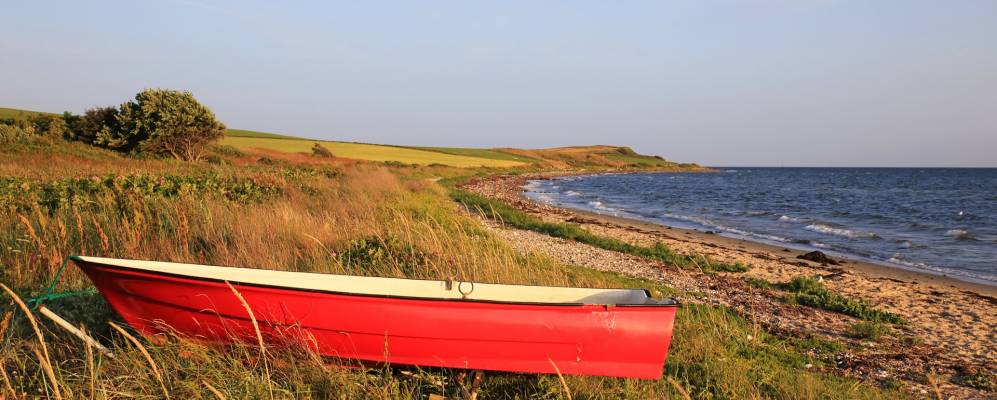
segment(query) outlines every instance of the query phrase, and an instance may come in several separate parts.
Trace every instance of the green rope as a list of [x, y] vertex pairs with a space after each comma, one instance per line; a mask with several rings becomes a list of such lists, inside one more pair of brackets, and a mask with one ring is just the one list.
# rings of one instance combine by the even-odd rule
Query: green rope
[[95, 288], [91, 287], [81, 290], [57, 293], [55, 293], [55, 289], [67, 265], [75, 256], [69, 256], [64, 259], [53, 280], [49, 286], [45, 294], [31, 299], [27, 300], [27, 304], [32, 304], [32, 309], [37, 310], [43, 302], [57, 299], [98, 294]]

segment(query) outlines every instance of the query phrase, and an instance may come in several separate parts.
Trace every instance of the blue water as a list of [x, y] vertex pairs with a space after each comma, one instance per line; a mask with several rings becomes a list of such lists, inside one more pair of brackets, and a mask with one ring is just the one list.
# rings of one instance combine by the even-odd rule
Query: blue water
[[997, 169], [837, 168], [721, 168], [719, 173], [651, 173], [595, 175], [529, 182], [526, 194], [535, 200], [562, 206], [639, 219], [801, 249], [812, 249], [904, 267], [997, 284]]

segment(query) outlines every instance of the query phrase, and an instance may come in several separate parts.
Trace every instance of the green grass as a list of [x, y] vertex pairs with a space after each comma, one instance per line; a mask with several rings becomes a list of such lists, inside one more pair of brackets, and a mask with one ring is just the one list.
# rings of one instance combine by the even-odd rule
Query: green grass
[[519, 162], [455, 155], [393, 146], [340, 142], [309, 140], [277, 139], [265, 137], [230, 137], [223, 138], [220, 144], [246, 149], [251, 148], [257, 148], [296, 153], [301, 152], [311, 154], [314, 143], [320, 143], [338, 157], [376, 161], [392, 161], [410, 164], [426, 165], [435, 164], [442, 164], [455, 167], [509, 167], [523, 165]]
[[515, 154], [509, 153], [496, 149], [467, 148], [447, 147], [409, 147], [414, 149], [439, 152], [447, 154], [483, 158], [498, 160], [515, 161], [525, 163], [537, 161], [531, 158]]
[[307, 140], [309, 139], [302, 138], [286, 135], [264, 132], [255, 131], [238, 129], [227, 129], [227, 136], [232, 137], [244, 137], [259, 138], [282, 139]]
[[704, 256], [693, 256], [676, 253], [662, 243], [657, 243], [651, 247], [635, 245], [613, 238], [596, 235], [575, 224], [567, 223], [548, 223], [527, 214], [499, 201], [456, 189], [451, 189], [451, 198], [473, 210], [479, 210], [487, 218], [497, 220], [516, 228], [538, 232], [551, 236], [575, 241], [607, 250], [616, 251], [689, 269], [698, 269], [703, 271], [746, 272], [750, 267], [740, 264], [732, 264], [715, 262]]
[[894, 323], [904, 323], [903, 319], [898, 315], [876, 309], [860, 299], [851, 299], [827, 289], [821, 282], [809, 277], [795, 277], [791, 281], [775, 284], [758, 278], [747, 278], [746, 280], [750, 285], [761, 288], [782, 290], [788, 294], [783, 298], [788, 303], [804, 305], [844, 314], [870, 321]]
[[45, 112], [19, 109], [8, 108], [4, 108], [0, 107], [0, 119], [5, 118], [25, 118], [37, 115], [56, 115], [58, 114]]
[[[805, 347], [808, 343], [785, 339], [760, 330], [748, 320], [736, 315], [729, 308], [693, 304], [683, 305], [677, 316], [672, 349], [666, 364], [666, 376], [680, 383], [691, 399], [750, 399], [761, 398], [784, 399], [859, 399], [886, 398], [890, 396], [908, 397], [897, 391], [881, 391], [871, 386], [859, 385], [848, 379], [811, 372], [806, 366], [823, 364], [821, 359], [811, 355]], [[654, 398], [646, 396], [620, 396], [616, 398]], [[673, 395], [667, 398], [683, 398], [683, 395]]]

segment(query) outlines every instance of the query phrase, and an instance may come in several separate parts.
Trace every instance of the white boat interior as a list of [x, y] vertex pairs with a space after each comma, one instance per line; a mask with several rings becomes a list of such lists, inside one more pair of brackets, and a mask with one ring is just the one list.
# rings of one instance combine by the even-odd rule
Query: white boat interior
[[511, 303], [556, 304], [650, 305], [667, 305], [676, 304], [671, 300], [654, 300], [642, 289], [601, 289], [497, 284], [455, 281], [407, 279], [311, 273], [165, 262], [120, 259], [84, 256], [73, 256], [72, 260], [115, 267], [218, 281], [292, 289], [331, 292], [360, 295], [444, 300], [467, 300]]

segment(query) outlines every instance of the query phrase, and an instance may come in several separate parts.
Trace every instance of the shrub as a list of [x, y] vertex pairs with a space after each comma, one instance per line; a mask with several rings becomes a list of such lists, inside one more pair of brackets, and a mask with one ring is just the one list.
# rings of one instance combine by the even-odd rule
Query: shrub
[[774, 285], [770, 282], [759, 278], [748, 277], [744, 279], [750, 286], [761, 289], [775, 289]]
[[384, 161], [383, 164], [390, 167], [407, 168], [411, 168], [418, 167], [418, 165], [416, 164], [408, 164], [403, 162], [392, 160], [387, 160], [389, 161]]
[[283, 165], [287, 163], [283, 160], [277, 159], [267, 156], [263, 156], [258, 159], [259, 164], [274, 166]]
[[986, 391], [997, 391], [997, 378], [993, 374], [989, 374], [983, 371], [974, 371], [973, 373], [963, 376], [962, 379], [963, 383], [970, 387]]
[[0, 143], [7, 144], [19, 143], [24, 142], [30, 139], [31, 135], [23, 129], [14, 125], [0, 124]]
[[204, 161], [210, 164], [221, 165], [225, 165], [226, 163], [225, 159], [215, 154], [210, 154], [203, 157]]
[[863, 321], [850, 325], [849, 330], [849, 335], [855, 338], [873, 341], [877, 341], [882, 335], [888, 333], [890, 329], [888, 326], [876, 321]]
[[325, 158], [335, 158], [332, 152], [325, 147], [318, 143], [314, 143], [312, 150], [314, 156]]
[[90, 144], [96, 144], [97, 137], [110, 137], [114, 135], [111, 133], [119, 130], [118, 119], [118, 110], [114, 107], [96, 107], [87, 110], [82, 116], [75, 116], [68, 113], [64, 114], [64, 118], [67, 122], [68, 126], [69, 139], [79, 141]]
[[62, 116], [59, 116], [47, 114], [40, 114], [32, 117], [30, 120], [35, 129], [35, 134], [43, 135], [55, 138], [62, 138], [66, 136], [69, 130], [66, 122]]
[[216, 145], [212, 147], [212, 151], [220, 155], [234, 157], [241, 157], [246, 155], [239, 149], [233, 146], [229, 145]]
[[347, 269], [366, 270], [371, 270], [379, 268], [385, 268], [400, 271], [405, 276], [409, 276], [418, 269], [426, 267], [430, 262], [429, 257], [426, 253], [410, 244], [404, 243], [393, 235], [385, 238], [377, 237], [370, 237], [350, 241], [349, 246], [338, 255], [340, 261]]
[[883, 311], [877, 310], [865, 302], [859, 299], [849, 299], [826, 288], [821, 282], [809, 277], [795, 277], [790, 282], [775, 284], [776, 288], [791, 293], [784, 298], [788, 303], [799, 304], [841, 313], [870, 321], [897, 323], [903, 323], [903, 319], [898, 315]]

